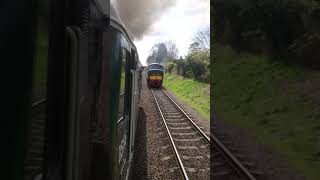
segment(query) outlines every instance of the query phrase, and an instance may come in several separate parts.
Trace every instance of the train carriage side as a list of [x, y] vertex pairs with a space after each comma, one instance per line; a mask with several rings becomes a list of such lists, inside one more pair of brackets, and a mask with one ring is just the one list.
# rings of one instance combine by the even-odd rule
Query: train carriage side
[[113, 149], [112, 164], [112, 171], [113, 177], [119, 177], [115, 179], [127, 179], [130, 173], [133, 156], [136, 127], [138, 115], [138, 106], [140, 94], [141, 80], [141, 64], [135, 47], [130, 37], [122, 26], [112, 19], [110, 28], [117, 32], [119, 34], [120, 54], [119, 56], [121, 60], [113, 68], [119, 70], [119, 72], [115, 71], [120, 77], [119, 91], [115, 88], [115, 93], [110, 96], [115, 100], [109, 104], [118, 105], [118, 108], [111, 109], [113, 115], [111, 118], [117, 123], [113, 123], [111, 129], [114, 139], [112, 145]]
[[[5, 56], [10, 55], [8, 59], [21, 59], [24, 66], [17, 67], [15, 63], [4, 64], [5, 69], [9, 72], [16, 72], [17, 79], [7, 81], [17, 82], [17, 90], [11, 89], [6, 93], [14, 99], [5, 103], [10, 104], [17, 102], [8, 109], [13, 121], [4, 125], [8, 137], [13, 134], [17, 135], [11, 143], [4, 142], [8, 146], [3, 153], [5, 157], [1, 162], [5, 169], [3, 177], [10, 177], [6, 179], [38, 179], [49, 180], [54, 179], [77, 180], [98, 180], [102, 179], [125, 180], [129, 178], [134, 149], [135, 134], [138, 115], [138, 107], [140, 96], [142, 66], [140, 62], [136, 48], [121, 22], [112, 18], [111, 6], [108, 1], [100, 0], [91, 1], [85, 0], [52, 0], [37, 0], [29, 5], [23, 4], [19, 7], [15, 5], [19, 1], [13, 0], [12, 6], [17, 8], [9, 8], [17, 26], [4, 26], [4, 32], [8, 33], [7, 38], [0, 42], [1, 45], [9, 44]], [[19, 16], [24, 12], [29, 12], [33, 15]], [[17, 27], [25, 27], [25, 28], [11, 30]], [[24, 58], [20, 58], [17, 54], [22, 54]], [[38, 75], [44, 78], [38, 81]], [[38, 95], [42, 103], [38, 103]], [[18, 50], [22, 52], [13, 54]]]

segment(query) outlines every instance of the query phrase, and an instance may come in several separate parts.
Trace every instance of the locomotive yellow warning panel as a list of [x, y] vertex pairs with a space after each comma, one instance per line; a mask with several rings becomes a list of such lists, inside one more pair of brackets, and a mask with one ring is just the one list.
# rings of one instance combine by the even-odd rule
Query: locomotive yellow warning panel
[[163, 78], [160, 76], [150, 76], [150, 80], [161, 80]]

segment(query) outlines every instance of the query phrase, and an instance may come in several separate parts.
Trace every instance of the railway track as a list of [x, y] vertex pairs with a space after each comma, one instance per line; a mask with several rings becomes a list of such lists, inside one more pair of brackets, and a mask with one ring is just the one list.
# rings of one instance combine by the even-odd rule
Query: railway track
[[244, 166], [242, 162], [240, 162], [234, 154], [227, 148], [225, 146], [216, 136], [212, 134], [211, 136], [213, 149], [212, 151], [213, 165], [214, 170], [213, 175], [213, 179], [218, 180], [256, 180], [255, 176]]
[[213, 180], [250, 180], [263, 179], [263, 173], [257, 169], [256, 165], [250, 161], [248, 157], [241, 153], [241, 150], [237, 147], [230, 141], [228, 141], [228, 137], [221, 134], [220, 133], [216, 134], [217, 127], [213, 124], [213, 132], [210, 136], [212, 141], [211, 152], [211, 157], [212, 159], [214, 172], [213, 173]]
[[210, 139], [208, 135], [204, 133], [202, 129], [198, 127], [188, 115], [188, 114], [183, 111], [168, 95], [164, 90], [160, 89], [151, 89], [152, 93], [157, 106], [158, 112], [159, 112], [167, 133], [169, 137], [171, 146], [173, 150], [178, 163], [178, 168], [175, 169], [175, 171], [180, 171], [183, 179], [210, 179]]
[[232, 152], [225, 147], [224, 142], [222, 142], [213, 134], [209, 135], [203, 132], [203, 131], [173, 99], [162, 89], [152, 89], [152, 94], [164, 125], [176, 158], [179, 165], [179, 169], [184, 179], [210, 179], [210, 169], [209, 171], [210, 163], [210, 140], [212, 145], [211, 148], [212, 153], [211, 156], [213, 164], [212, 174], [214, 180], [256, 180], [255, 176], [248, 170], [246, 166], [242, 164]]

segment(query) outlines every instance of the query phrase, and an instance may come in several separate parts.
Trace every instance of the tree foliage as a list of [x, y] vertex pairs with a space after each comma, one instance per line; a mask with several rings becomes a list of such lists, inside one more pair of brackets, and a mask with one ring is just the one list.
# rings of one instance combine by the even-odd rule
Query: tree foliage
[[172, 73], [173, 68], [175, 67], [175, 63], [171, 62], [168, 62], [166, 65], [166, 71], [167, 69], [168, 73]]
[[320, 1], [306, 0], [221, 0], [216, 0], [214, 3], [213, 29], [215, 41], [224, 44], [228, 44], [237, 50], [241, 50], [268, 55], [275, 57], [280, 57], [290, 63], [297, 63], [305, 65], [320, 66], [320, 55], [319, 51], [315, 51], [316, 47], [320, 46]]
[[177, 59], [179, 51], [174, 41], [169, 41], [155, 44], [152, 48], [150, 54], [147, 59], [148, 64], [156, 62], [157, 63], [161, 63], [166, 65], [166, 70], [170, 73], [174, 72], [184, 77], [188, 78], [192, 78], [199, 81], [205, 82], [209, 82], [210, 72], [210, 35], [209, 26], [200, 30], [194, 34], [193, 41], [190, 45], [188, 53], [185, 59], [179, 58], [181, 59]]
[[205, 82], [209, 82], [210, 72], [210, 31], [207, 30], [209, 29], [202, 29], [196, 33], [193, 39], [193, 42], [190, 44], [188, 53], [185, 59], [182, 59], [182, 58], [171, 61], [167, 64], [167, 68], [172, 67], [171, 63], [172, 61], [175, 65], [176, 73], [184, 77], [188, 78], [192, 78], [199, 81]]
[[171, 40], [166, 42], [165, 43], [167, 50], [167, 58], [170, 59], [176, 59], [178, 56], [179, 51], [177, 47], [176, 46], [175, 42]]
[[193, 39], [194, 42], [199, 44], [199, 47], [202, 49], [210, 49], [210, 28], [208, 27], [206, 27], [198, 31], [195, 35]]
[[165, 43], [157, 43], [152, 47], [150, 55], [147, 58], [147, 64], [154, 63], [164, 63], [168, 55], [168, 53], [167, 48]]
[[152, 48], [150, 54], [147, 58], [147, 64], [154, 63], [160, 63], [164, 64], [166, 61], [176, 59], [178, 56], [179, 51], [177, 47], [175, 42], [171, 40], [168, 41], [154, 44]]

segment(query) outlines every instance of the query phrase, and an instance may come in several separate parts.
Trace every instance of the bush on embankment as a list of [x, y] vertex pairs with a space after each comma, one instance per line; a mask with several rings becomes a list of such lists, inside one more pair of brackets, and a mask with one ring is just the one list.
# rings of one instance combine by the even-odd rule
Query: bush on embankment
[[214, 40], [220, 43], [230, 45], [238, 51], [246, 51], [256, 53], [261, 53], [273, 57], [282, 57], [280, 58], [272, 58], [275, 60], [280, 60], [290, 64], [297, 64], [301, 66], [306, 66], [314, 68], [320, 68], [320, 1], [318, 0], [240, 0], [215, 0], [213, 3], [213, 24], [212, 28], [214, 33]]

